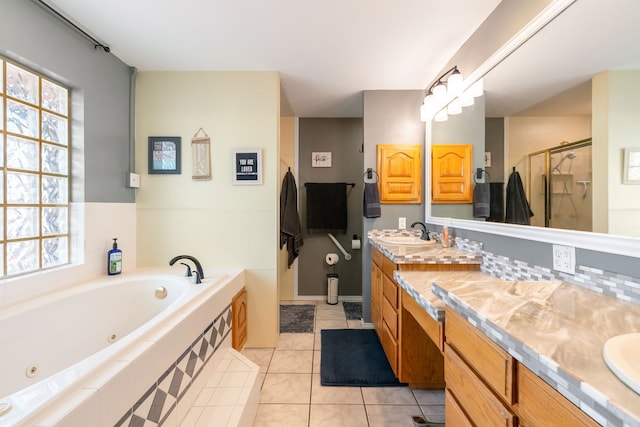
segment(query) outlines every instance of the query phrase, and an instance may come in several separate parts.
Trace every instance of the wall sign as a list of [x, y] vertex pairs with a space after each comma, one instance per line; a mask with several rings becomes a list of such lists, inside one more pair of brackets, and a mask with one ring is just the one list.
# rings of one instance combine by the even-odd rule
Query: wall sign
[[262, 168], [261, 149], [237, 149], [233, 150], [234, 166], [234, 179], [233, 183], [236, 185], [258, 185], [262, 184]]
[[331, 152], [312, 152], [312, 167], [331, 167], [332, 161]]
[[148, 137], [148, 174], [181, 174], [181, 137]]

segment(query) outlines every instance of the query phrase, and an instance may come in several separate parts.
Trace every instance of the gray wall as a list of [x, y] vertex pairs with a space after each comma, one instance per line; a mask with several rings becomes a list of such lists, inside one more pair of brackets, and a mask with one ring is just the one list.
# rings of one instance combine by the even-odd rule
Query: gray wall
[[504, 118], [487, 118], [485, 122], [485, 151], [491, 152], [492, 158], [491, 167], [485, 167], [486, 171], [489, 172], [490, 178], [490, 182], [505, 182], [504, 169]]
[[[126, 188], [126, 177], [130, 163], [129, 135], [130, 111], [130, 67], [113, 55], [94, 48], [91, 42], [31, 1], [19, 0], [1, 0], [0, 5], [0, 14], [3, 18], [0, 27], [0, 54], [31, 67], [45, 75], [58, 80], [72, 88], [72, 112], [74, 144], [84, 144], [84, 152], [73, 150], [72, 161], [75, 165], [84, 163], [84, 188], [78, 186], [78, 179], [74, 184], [72, 198], [74, 202], [120, 202], [133, 203], [135, 199], [134, 190]], [[76, 132], [81, 128], [85, 132]]]
[[[425, 123], [420, 121], [419, 109], [423, 102], [425, 94], [423, 90], [408, 90], [404, 91], [364, 91], [363, 117], [364, 131], [364, 169], [369, 168], [376, 169], [376, 144], [417, 144], [424, 145], [425, 135]], [[398, 229], [398, 217], [405, 217], [408, 225], [415, 221], [424, 221], [424, 198], [430, 194], [423, 180], [423, 204], [383, 204], [381, 218], [364, 218], [362, 235], [366, 237], [368, 232], [375, 229]], [[363, 317], [366, 322], [370, 322], [370, 271], [371, 267], [370, 254], [370, 247], [364, 239], [363, 243], [362, 258], [362, 281]]]
[[[298, 294], [308, 296], [326, 295], [326, 274], [335, 272], [334, 267], [326, 264], [325, 257], [327, 253], [337, 253], [340, 258], [335, 270], [339, 275], [339, 296], [360, 296], [362, 289], [362, 263], [360, 254], [361, 250], [351, 250], [352, 235], [356, 234], [362, 238], [363, 156], [362, 151], [363, 131], [362, 118], [300, 118], [299, 123], [299, 195], [300, 216], [303, 233], [304, 244], [300, 252], [298, 264]], [[308, 234], [306, 226], [306, 192], [304, 184], [308, 182], [341, 182], [354, 183], [356, 187], [348, 187], [347, 193], [348, 225], [347, 233], [334, 236], [353, 257], [348, 261], [326, 234]], [[332, 166], [328, 168], [311, 166], [312, 152], [332, 152]]]

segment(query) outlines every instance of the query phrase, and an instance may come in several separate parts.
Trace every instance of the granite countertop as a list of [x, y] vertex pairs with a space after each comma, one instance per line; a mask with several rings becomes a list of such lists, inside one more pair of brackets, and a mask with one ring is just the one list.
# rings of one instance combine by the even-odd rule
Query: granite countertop
[[405, 230], [373, 230], [368, 233], [368, 240], [370, 244], [380, 251], [388, 258], [396, 264], [480, 264], [482, 261], [482, 255], [469, 252], [453, 247], [444, 248], [441, 244], [436, 242], [422, 246], [404, 245], [390, 244], [383, 241], [384, 237], [403, 236], [420, 236], [422, 231], [413, 229], [407, 229]]
[[608, 296], [562, 281], [505, 281], [482, 272], [442, 272], [396, 271], [394, 275], [399, 284], [433, 317], [441, 321], [444, 317], [444, 306], [449, 306], [476, 325], [483, 333], [601, 424], [615, 426], [621, 425], [640, 426], [640, 396], [621, 382], [607, 367], [602, 356], [603, 346], [607, 339], [622, 334], [640, 331], [640, 306]]

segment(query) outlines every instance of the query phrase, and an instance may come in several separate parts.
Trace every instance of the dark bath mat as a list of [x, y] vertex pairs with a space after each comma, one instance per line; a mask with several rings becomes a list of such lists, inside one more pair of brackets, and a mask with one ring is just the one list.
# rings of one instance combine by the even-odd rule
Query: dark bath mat
[[365, 387], [398, 386], [405, 385], [396, 378], [388, 361], [374, 329], [330, 329], [321, 331], [321, 384], [327, 386], [356, 386]]
[[343, 302], [343, 306], [347, 321], [348, 320], [360, 320], [362, 317], [362, 302]]
[[315, 312], [315, 305], [280, 305], [280, 333], [313, 333]]

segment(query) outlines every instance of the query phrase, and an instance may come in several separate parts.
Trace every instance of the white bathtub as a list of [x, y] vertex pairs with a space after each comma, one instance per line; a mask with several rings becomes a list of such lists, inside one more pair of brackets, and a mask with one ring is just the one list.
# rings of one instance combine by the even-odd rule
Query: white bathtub
[[[153, 399], [158, 389], [172, 387], [171, 394], [162, 407], [154, 409], [152, 417], [162, 417], [165, 425], [177, 425], [195, 397], [195, 392], [187, 393], [201, 372], [211, 370], [219, 349], [230, 347], [231, 313], [230, 303], [233, 297], [244, 285], [243, 271], [207, 272], [202, 284], [197, 285], [173, 270], [170, 274], [140, 273], [105, 278], [15, 306], [0, 311], [0, 415], [0, 426], [43, 425], [75, 425], [90, 416], [93, 426], [126, 425], [147, 398]], [[164, 291], [167, 297], [157, 297]]]

